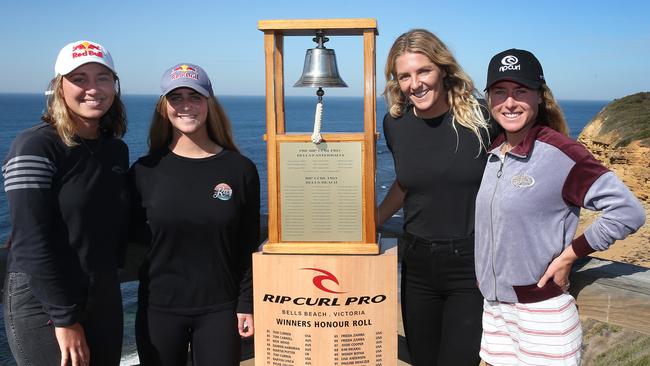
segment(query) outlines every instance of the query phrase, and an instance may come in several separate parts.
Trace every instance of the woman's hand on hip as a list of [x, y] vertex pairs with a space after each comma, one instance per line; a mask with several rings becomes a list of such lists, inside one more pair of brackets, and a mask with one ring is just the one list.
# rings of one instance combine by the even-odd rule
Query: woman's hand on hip
[[537, 285], [541, 288], [545, 286], [549, 280], [553, 280], [564, 292], [567, 292], [570, 286], [569, 277], [573, 264], [578, 258], [571, 246], [568, 246], [560, 255], [552, 260], [541, 279], [540, 280]]
[[90, 351], [87, 345], [84, 331], [82, 326], [78, 322], [66, 327], [55, 327], [55, 333], [61, 352], [61, 366], [67, 366], [71, 362], [72, 366], [84, 366], [89, 364], [90, 358]]
[[246, 313], [237, 313], [238, 325], [238, 330], [241, 337], [249, 337], [254, 334], [254, 330], [253, 315]]

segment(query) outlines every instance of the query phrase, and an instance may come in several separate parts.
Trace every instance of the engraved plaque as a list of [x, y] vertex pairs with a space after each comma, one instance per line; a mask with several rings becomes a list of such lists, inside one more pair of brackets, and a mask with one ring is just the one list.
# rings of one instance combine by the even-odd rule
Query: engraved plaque
[[317, 144], [301, 142], [281, 142], [279, 151], [280, 183], [281, 241], [292, 242], [312, 242], [327, 241], [354, 242], [362, 240], [362, 143], [357, 141], [335, 142]]

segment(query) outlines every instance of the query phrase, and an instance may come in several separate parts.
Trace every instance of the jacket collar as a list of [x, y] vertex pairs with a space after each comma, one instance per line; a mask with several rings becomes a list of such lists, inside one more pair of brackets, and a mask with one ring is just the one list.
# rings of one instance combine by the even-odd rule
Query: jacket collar
[[[536, 123], [526, 134], [523, 140], [508, 152], [513, 155], [521, 158], [525, 158], [529, 155], [540, 132], [545, 127]], [[490, 153], [495, 154], [500, 147], [506, 140], [505, 133], [506, 132], [502, 132], [493, 142], [490, 147]]]

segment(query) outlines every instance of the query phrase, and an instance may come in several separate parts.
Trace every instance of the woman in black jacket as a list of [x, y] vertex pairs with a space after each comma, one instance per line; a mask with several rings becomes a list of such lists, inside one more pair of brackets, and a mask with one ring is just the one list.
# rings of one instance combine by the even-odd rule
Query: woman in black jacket
[[132, 165], [131, 174], [134, 190], [135, 224], [150, 234], [148, 256], [141, 269], [136, 334], [140, 360], [143, 365], [186, 365], [189, 345], [192, 349], [193, 365], [238, 365], [240, 360], [240, 337], [253, 336], [251, 261], [259, 239], [259, 208], [260, 202], [259, 179], [255, 165], [240, 153], [232, 140], [230, 122], [213, 93], [211, 83], [205, 71], [197, 65], [179, 63], [164, 72], [161, 84], [161, 96], [156, 108], [149, 135], [150, 152]]
[[111, 56], [102, 45], [88, 40], [69, 43], [60, 51], [55, 66], [55, 78], [51, 81], [47, 109], [40, 124], [22, 132], [14, 141], [3, 165], [4, 185], [9, 203], [12, 227], [4, 295], [5, 326], [10, 346], [18, 365], [68, 365], [119, 365], [122, 342], [122, 305], [117, 270], [121, 248], [125, 240], [128, 209], [126, 174], [128, 167], [128, 148], [120, 138], [126, 132], [126, 119], [119, 91], [119, 82]]

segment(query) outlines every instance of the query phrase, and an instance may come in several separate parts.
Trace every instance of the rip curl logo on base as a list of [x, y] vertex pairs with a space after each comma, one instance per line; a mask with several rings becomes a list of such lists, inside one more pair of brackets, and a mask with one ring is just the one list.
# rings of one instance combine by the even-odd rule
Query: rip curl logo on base
[[184, 64], [177, 67], [172, 70], [171, 75], [171, 80], [175, 80], [181, 78], [188, 78], [192, 79], [197, 80], [199, 79], [198, 74], [196, 69], [187, 65]]
[[327, 280], [333, 282], [337, 285], [339, 285], [339, 282], [335, 275], [325, 270], [317, 268], [300, 268], [303, 270], [310, 270], [318, 272], [324, 275], [318, 275], [313, 277], [312, 281], [315, 287], [325, 292], [336, 294], [342, 294], [346, 292], [341, 292], [332, 290], [324, 286], [323, 281]]
[[103, 53], [99, 45], [84, 41], [72, 47], [72, 58], [82, 57], [87, 56], [93, 56], [103, 58]]
[[231, 199], [232, 195], [232, 189], [228, 184], [224, 183], [217, 184], [214, 188], [213, 198], [217, 198], [223, 201], [227, 201]]
[[511, 178], [511, 184], [515, 186], [521, 188], [525, 188], [533, 186], [535, 182], [534, 178], [530, 176], [524, 174], [522, 175], [518, 175]]
[[499, 69], [500, 72], [503, 72], [507, 70], [520, 70], [522, 65], [518, 65], [519, 61], [517, 57], [513, 55], [506, 55], [501, 61], [502, 65]]

